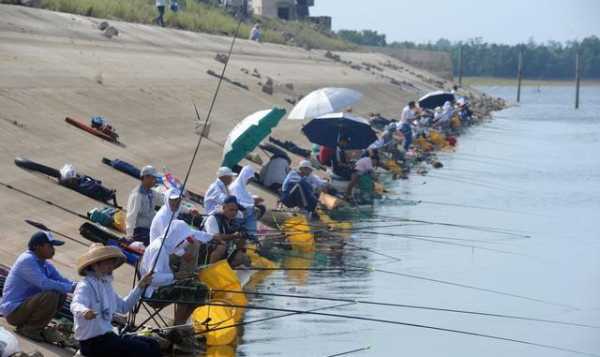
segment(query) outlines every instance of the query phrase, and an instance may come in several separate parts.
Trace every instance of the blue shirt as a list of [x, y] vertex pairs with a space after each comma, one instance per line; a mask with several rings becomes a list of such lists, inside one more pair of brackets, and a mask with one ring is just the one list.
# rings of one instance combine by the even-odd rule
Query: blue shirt
[[28, 250], [20, 255], [8, 274], [3, 290], [2, 298], [0, 301], [0, 315], [6, 316], [18, 308], [27, 299], [41, 292], [51, 290], [66, 294], [74, 290], [76, 283], [69, 280], [61, 276], [54, 266], [49, 262], [38, 258], [33, 252]]

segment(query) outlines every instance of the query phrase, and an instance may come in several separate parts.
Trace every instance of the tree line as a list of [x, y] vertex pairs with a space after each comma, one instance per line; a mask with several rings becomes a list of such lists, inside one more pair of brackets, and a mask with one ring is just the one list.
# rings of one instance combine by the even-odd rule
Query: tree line
[[564, 43], [553, 41], [538, 44], [531, 38], [527, 43], [515, 45], [498, 44], [485, 42], [482, 38], [476, 38], [465, 41], [453, 42], [443, 38], [433, 43], [416, 43], [408, 41], [387, 43], [385, 35], [372, 30], [355, 31], [351, 30], [341, 30], [337, 32], [341, 38], [359, 45], [368, 46], [402, 48], [449, 52], [451, 54], [455, 76], [458, 75], [460, 48], [463, 52], [463, 76], [483, 76], [507, 78], [516, 76], [518, 59], [518, 53], [523, 50], [523, 77], [529, 79], [573, 79], [575, 71], [575, 58], [578, 50], [582, 50], [582, 79], [600, 79], [600, 39], [596, 36], [589, 36], [580, 41], [568, 41]]

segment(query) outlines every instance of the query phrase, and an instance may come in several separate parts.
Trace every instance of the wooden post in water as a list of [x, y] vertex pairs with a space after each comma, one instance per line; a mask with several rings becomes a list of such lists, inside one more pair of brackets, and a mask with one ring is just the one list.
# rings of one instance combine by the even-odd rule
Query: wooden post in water
[[580, 46], [577, 50], [576, 55], [576, 61], [575, 76], [576, 82], [575, 103], [575, 109], [579, 109], [579, 101], [580, 87], [581, 67], [581, 63], [582, 51]]
[[520, 103], [521, 91], [522, 76], [523, 56], [523, 50], [522, 46], [519, 47], [518, 62], [518, 67], [517, 78], [518, 82], [517, 86], [517, 103]]
[[463, 68], [464, 64], [463, 59], [463, 48], [462, 44], [459, 48], [459, 73], [458, 86], [461, 87], [462, 87]]

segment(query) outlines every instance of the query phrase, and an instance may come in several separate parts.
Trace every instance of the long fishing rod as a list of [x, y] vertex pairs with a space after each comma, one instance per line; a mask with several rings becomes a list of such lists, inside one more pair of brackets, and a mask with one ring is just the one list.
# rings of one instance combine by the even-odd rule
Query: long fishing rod
[[57, 231], [51, 229], [44, 225], [44, 224], [27, 219], [25, 219], [25, 222], [39, 229], [44, 231], [48, 231], [62, 237], [78, 243], [84, 246], [88, 247], [91, 245], [87, 243], [67, 235]]
[[[179, 199], [181, 199], [187, 185], [193, 165], [197, 156], [202, 140], [205, 135], [219, 92], [227, 69], [231, 59], [236, 40], [239, 35], [240, 28], [244, 18], [240, 16], [237, 27], [231, 42], [226, 61], [225, 62], [214, 93], [208, 110], [206, 118], [203, 124], [201, 133], [199, 137], [188, 168], [179, 192]], [[154, 272], [159, 258], [173, 221], [175, 217], [175, 212], [172, 212], [169, 221], [162, 238], [160, 246], [151, 268], [150, 272]], [[195, 112], [199, 116], [196, 106], [194, 105]]]
[[435, 240], [435, 236], [430, 236], [434, 239], [426, 238], [422, 236], [406, 234], [387, 233], [375, 231], [362, 231], [358, 234], [365, 234], [390, 237], [403, 238], [423, 241], [436, 244], [448, 245], [468, 248], [473, 249], [477, 249], [489, 251], [506, 254], [522, 256], [531, 258], [531, 256], [524, 254], [514, 252], [500, 249], [471, 245], [445, 241], [441, 240]]
[[311, 296], [294, 294], [276, 293], [253, 291], [235, 290], [217, 289], [213, 289], [212, 292], [219, 292], [237, 294], [242, 294], [258, 296], [267, 296], [309, 300], [329, 301], [334, 302], [353, 302], [357, 304], [392, 307], [435, 311], [440, 312], [446, 312], [497, 318], [512, 319], [570, 326], [596, 329], [600, 329], [600, 326], [571, 322], [514, 315], [508, 314], [490, 313], [468, 310], [444, 308], [428, 306], [384, 302], [344, 298], [338, 298], [323, 296]]
[[600, 357], [598, 354], [571, 349], [563, 347], [512, 338], [498, 336], [476, 332], [469, 331], [415, 323], [409, 322], [359, 316], [321, 312], [310, 312], [306, 310], [301, 310], [249, 305], [224, 304], [212, 302], [204, 304], [211, 306], [218, 306], [249, 309], [254, 310], [276, 311], [293, 313], [306, 314], [326, 317], [355, 320], [395, 325], [406, 326], [443, 332], [465, 335], [521, 344], [526, 345], [553, 350], [567, 352], [575, 354], [591, 356], [596, 357]]
[[391, 216], [377, 215], [378, 218], [384, 218], [389, 220], [421, 223], [435, 225], [446, 226], [466, 229], [478, 231], [497, 233], [502, 234], [522, 237], [523, 238], [531, 238], [531, 235], [524, 234], [520, 234], [499, 228], [482, 226], [473, 225], [455, 224], [445, 222], [441, 222], [424, 220], [413, 219]]
[[[461, 238], [445, 236], [431, 235], [422, 234], [400, 233], [393, 233], [393, 235], [412, 237], [431, 238], [443, 240], [458, 241], [468, 242], [483, 243], [493, 243], [495, 240], [484, 240]], [[350, 233], [369, 233], [374, 234], [370, 229], [385, 228], [394, 228], [410, 226], [412, 225], [398, 224], [389, 224], [382, 226], [372, 226], [354, 227], [350, 229], [337, 229], [331, 230], [331, 232]], [[379, 231], [375, 231], [375, 233], [379, 233]]]
[[[475, 286], [456, 282], [432, 278], [418, 275], [386, 270], [373, 267], [350, 264], [346, 264], [347, 267], [362, 270], [369, 272], [375, 272], [407, 278], [425, 281], [456, 287], [483, 292], [520, 299], [553, 306], [556, 306], [573, 310], [580, 310], [579, 308], [569, 305], [531, 297], [503, 291]], [[311, 258], [298, 255], [291, 256], [292, 257], [312, 261]]]
[[362, 268], [369, 271], [404, 277], [436, 283], [457, 287], [499, 295], [521, 299], [553, 306], [557, 306], [574, 310], [579, 310], [579, 308], [565, 304], [553, 302], [537, 298], [535, 298], [488, 288], [483, 288], [471, 285], [433, 278], [411, 274], [392, 271], [369, 267], [365, 267], [348, 264], [346, 266], [357, 268]]
[[[206, 334], [212, 332], [225, 329], [238, 327], [273, 320], [282, 318], [290, 316], [302, 314], [301, 312], [294, 312], [290, 313], [246, 321], [241, 322], [224, 326], [215, 327], [195, 334], [198, 335]], [[326, 306], [307, 310], [307, 312], [313, 312], [331, 309], [348, 306], [357, 304], [354, 302], [353, 302], [339, 304]], [[171, 326], [153, 329], [154, 332], [167, 331], [183, 328], [193, 327], [193, 324], [182, 324], [184, 325]]]
[[371, 346], [366, 346], [364, 347], [355, 349], [339, 353], [328, 355], [325, 357], [334, 357], [343, 356], [359, 352], [370, 350]]
[[83, 219], [85, 220], [89, 220], [88, 216], [83, 215], [63, 206], [57, 204], [51, 201], [32, 194], [27, 192], [12, 185], [0, 181], [0, 185], [6, 188], [14, 191], [34, 199], [40, 201], [49, 205], [60, 209], [68, 213]]

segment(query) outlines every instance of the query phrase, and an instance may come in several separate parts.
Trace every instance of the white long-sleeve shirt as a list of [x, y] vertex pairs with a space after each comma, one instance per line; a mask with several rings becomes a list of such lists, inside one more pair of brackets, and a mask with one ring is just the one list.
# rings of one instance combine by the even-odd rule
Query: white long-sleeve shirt
[[[123, 299], [115, 292], [112, 286], [112, 275], [107, 276], [100, 278], [92, 275], [88, 275], [77, 284], [70, 307], [74, 317], [74, 337], [79, 341], [90, 339], [107, 333], [112, 331], [112, 326], [111, 322], [115, 313], [125, 314], [132, 311], [142, 294], [142, 290], [137, 288], [131, 291], [128, 296]], [[96, 312], [96, 317], [91, 320], [86, 320], [83, 315], [89, 310]]]
[[150, 228], [149, 239], [150, 244], [156, 239], [161, 238], [172, 216], [174, 215], [173, 219], [177, 219], [180, 210], [178, 208], [177, 212], [173, 213], [168, 202], [166, 202], [156, 214], [152, 221]]
[[164, 202], [164, 196], [152, 190], [146, 190], [140, 184], [132, 190], [128, 199], [126, 222], [126, 232], [128, 237], [132, 237], [136, 227], [150, 228], [153, 219], [155, 215], [155, 206], [161, 206]]
[[209, 215], [213, 214], [223, 203], [230, 194], [227, 187], [221, 180], [217, 178], [217, 180], [211, 184], [205, 195], [204, 201], [205, 213]]
[[140, 272], [142, 276], [151, 271], [154, 265], [154, 272], [151, 285], [146, 288], [145, 296], [150, 297], [157, 288], [168, 285], [174, 282], [175, 277], [169, 263], [170, 254], [183, 255], [184, 249], [184, 241], [189, 238], [205, 243], [211, 240], [213, 235], [205, 232], [192, 229], [183, 220], [174, 220], [165, 241], [164, 245], [161, 250], [162, 239], [155, 239], [145, 250], [140, 266]]

